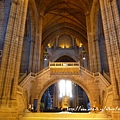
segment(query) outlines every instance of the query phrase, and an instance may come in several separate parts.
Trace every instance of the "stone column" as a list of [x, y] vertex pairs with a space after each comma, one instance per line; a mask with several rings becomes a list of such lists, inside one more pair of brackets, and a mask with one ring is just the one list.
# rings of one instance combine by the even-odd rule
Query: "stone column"
[[35, 41], [34, 46], [34, 56], [33, 60], [34, 58], [33, 71], [34, 73], [38, 72], [38, 59], [37, 61], [38, 55], [37, 44], [39, 39], [39, 35], [36, 29]]
[[38, 22], [39, 20], [38, 27], [38, 31], [37, 40], [35, 44], [36, 44], [35, 47], [36, 57], [37, 55], [36, 60], [37, 63], [35, 67], [36, 68], [36, 72], [40, 71], [41, 66], [39, 65], [42, 65], [41, 60], [41, 50], [42, 36], [42, 25], [43, 19], [42, 15], [39, 15], [39, 19]]
[[19, 18], [19, 24], [20, 22], [19, 27], [19, 33], [17, 33], [18, 40], [18, 44], [16, 54], [16, 62], [14, 70], [14, 80], [12, 93], [11, 98], [14, 99], [16, 98], [16, 93], [18, 82], [19, 73], [21, 58], [22, 52], [22, 48], [24, 37], [25, 26], [27, 13], [28, 4], [28, 0], [22, 0], [25, 2], [21, 2], [21, 8], [22, 6]]
[[119, 97], [120, 95], [120, 67], [119, 69], [120, 65], [120, 18], [118, 10], [117, 2], [118, 1], [115, 0], [111, 1], [111, 9], [112, 7], [111, 11], [112, 10], [114, 22], [116, 35], [116, 41], [114, 41], [114, 44], [118, 44], [116, 46], [116, 55], [117, 53], [116, 60], [116, 64], [117, 62], [116, 67], [117, 75], [115, 76], [117, 76], [119, 91]]
[[[113, 89], [113, 93], [114, 97], [113, 104], [114, 107], [119, 106], [120, 106], [120, 99], [119, 88], [118, 84], [119, 86], [120, 74], [120, 68], [119, 70], [120, 64], [120, 49], [119, 49], [120, 47], [118, 36], [120, 36], [116, 29], [116, 24], [118, 23], [115, 23], [116, 21], [114, 17], [116, 17], [116, 19], [118, 19], [118, 15], [114, 15], [116, 14], [112, 11], [115, 11], [113, 5], [116, 1], [112, 0], [100, 0], [100, 5], [102, 17], [104, 33], [105, 37], [105, 41], [107, 52], [108, 61], [109, 65], [111, 81]], [[118, 25], [119, 27], [119, 24]]]
[[100, 62], [100, 58], [99, 51], [98, 48], [99, 50], [98, 45], [98, 37], [97, 39], [96, 34], [95, 29], [96, 31], [95, 27], [97, 26], [94, 26], [94, 22], [95, 22], [97, 21], [93, 21], [92, 17], [94, 16], [94, 11], [92, 11], [90, 15], [89, 13], [87, 14], [86, 15], [86, 21], [87, 27], [88, 39], [88, 43], [89, 55], [90, 69], [92, 72], [100, 72], [101, 71]]
[[59, 36], [56, 36], [56, 48], [59, 47], [59, 40], [58, 42]]
[[15, 19], [18, 23], [17, 17], [18, 17], [16, 13], [19, 8], [17, 10], [17, 6], [15, 2], [13, 2], [11, 8], [9, 19], [9, 20], [7, 28], [6, 38], [4, 39], [6, 39], [4, 44], [3, 55], [1, 65], [0, 77], [1, 83], [1, 91], [0, 89], [1, 95], [0, 93], [1, 99], [1, 106], [6, 107], [8, 106], [8, 101], [9, 103], [10, 97], [11, 86], [13, 79], [13, 74], [14, 74], [12, 69], [14, 66], [15, 58], [15, 54], [14, 49], [15, 51], [15, 46], [17, 43], [17, 39], [15, 38], [16, 34], [15, 30], [16, 28], [16, 24]]
[[30, 58], [31, 59], [30, 62], [30, 70], [34, 73], [38, 72], [37, 65], [38, 67], [38, 62], [37, 57], [38, 55], [37, 54], [38, 48], [37, 50], [37, 45], [39, 38], [38, 29], [39, 29], [37, 25], [38, 23], [38, 13], [34, 13], [36, 14], [34, 16], [31, 12], [31, 17], [32, 21], [31, 19], [32, 24], [32, 28], [31, 28], [33, 33], [30, 35], [32, 35], [31, 39], [32, 37], [31, 44], [31, 49], [32, 47]]
[[[42, 58], [41, 51], [42, 37], [42, 30], [43, 16], [41, 15], [39, 15], [39, 20], [37, 21], [39, 21], [38, 25], [38, 29], [37, 40], [35, 44], [37, 44], [35, 46], [35, 50], [36, 54], [35, 52], [36, 56], [36, 61], [37, 63], [35, 67], [36, 68], [36, 72], [40, 71], [41, 65], [42, 67], [41, 56]], [[37, 111], [38, 113], [40, 110], [40, 101], [38, 98]]]
[[87, 39], [88, 37], [88, 48], [89, 54], [88, 52], [89, 56], [89, 68], [92, 72], [93, 71], [92, 62], [92, 49], [91, 51], [92, 46], [91, 35], [91, 27], [90, 18], [90, 14], [87, 14], [86, 17], [87, 31], [88, 35]]
[[54, 40], [54, 51], [57, 47], [57, 46], [56, 42], [57, 44], [56, 40], [57, 41], [55, 37]]
[[38, 99], [37, 108], [37, 112], [40, 112], [40, 107], [41, 103], [40, 99]]
[[[111, 80], [113, 88], [114, 99], [113, 100], [113, 107], [117, 107], [116, 106], [120, 107], [120, 97], [119, 99], [120, 95], [120, 68], [119, 70], [120, 66], [120, 31], [119, 33], [120, 28], [119, 17], [118, 8], [116, 0], [106, 0], [108, 1], [103, 0], [105, 1], [101, 2], [101, 11], [105, 11], [106, 15], [106, 16], [102, 14], [104, 21], [103, 21], [105, 25], [104, 26], [104, 31], [107, 35], [104, 37], [108, 39], [107, 42], [109, 39], [109, 49], [111, 53], [110, 52], [108, 58], [110, 71]], [[118, 111], [112, 111], [112, 119], [115, 120], [119, 120], [120, 116], [120, 112]], [[108, 34], [106, 33], [107, 31], [108, 33]], [[105, 24], [108, 23], [107, 25]]]
[[[19, 1], [14, 1], [12, 2], [10, 14], [8, 23], [6, 36], [5, 39], [6, 39], [4, 44], [3, 55], [1, 64], [0, 77], [0, 85], [1, 83], [0, 92], [1, 92], [0, 95], [1, 98], [0, 103], [1, 107], [6, 107], [4, 108], [11, 107], [12, 105], [12, 101], [16, 101], [16, 95], [18, 83], [19, 70], [20, 62], [20, 58], [21, 58], [19, 53], [21, 52], [19, 48], [22, 47], [23, 36], [24, 32], [24, 28], [25, 20], [26, 18], [21, 16], [26, 16], [27, 7], [28, 3], [28, 0], [20, 0], [22, 1], [17, 0]], [[17, 107], [17, 104], [16, 106], [13, 107]]]

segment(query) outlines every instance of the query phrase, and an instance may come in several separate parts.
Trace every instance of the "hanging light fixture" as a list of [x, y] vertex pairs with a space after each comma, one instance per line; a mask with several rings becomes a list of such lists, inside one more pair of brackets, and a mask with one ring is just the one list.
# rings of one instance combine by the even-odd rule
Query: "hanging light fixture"
[[85, 60], [85, 56], [84, 55], [83, 60]]
[[83, 47], [82, 54], [83, 57], [82, 58], [84, 61], [86, 58], [85, 59], [86, 53], [86, 52]]
[[47, 50], [48, 49], [45, 49], [43, 57], [45, 61], [48, 60], [49, 56]]

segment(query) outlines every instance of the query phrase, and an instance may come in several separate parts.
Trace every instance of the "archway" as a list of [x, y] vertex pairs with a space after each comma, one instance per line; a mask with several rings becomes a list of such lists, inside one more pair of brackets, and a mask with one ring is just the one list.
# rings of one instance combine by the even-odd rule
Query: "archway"
[[76, 61], [72, 58], [66, 55], [62, 56], [55, 61], [57, 62], [74, 62]]
[[[94, 92], [96, 88], [97, 90], [97, 86], [95, 89], [95, 84], [91, 84], [94, 85], [92, 87], [88, 85], [82, 80], [79, 78], [75, 78], [71, 76], [72, 77], [65, 76], [61, 79], [69, 80], [68, 79], [73, 82], [79, 86], [84, 90], [87, 95], [90, 102], [91, 106], [93, 106], [95, 99], [96, 101], [99, 97], [98, 96], [100, 95], [97, 95], [97, 98], [95, 94], [93, 94], [93, 90]], [[39, 82], [38, 80], [37, 86], [35, 85], [36, 86], [36, 91], [37, 89], [36, 94], [34, 97], [35, 98], [37, 98], [39, 102], [40, 101], [41, 101], [42, 96], [47, 89], [49, 87], [53, 84], [54, 84], [60, 80], [61, 78], [61, 76], [56, 76], [50, 79], [45, 82], [44, 83], [42, 81], [40, 83], [42, 83], [44, 84], [42, 84], [40, 88], [37, 87], [39, 86]], [[37, 111], [39, 111], [39, 109], [40, 103], [38, 102], [38, 103], [37, 107], [38, 105]]]
[[63, 111], [76, 112], [83, 112], [82, 109], [85, 109], [84, 113], [85, 112], [89, 112], [90, 106], [89, 98], [88, 97], [84, 90], [78, 85], [74, 83], [69, 80], [64, 80], [62, 79], [57, 82], [58, 83], [53, 84], [48, 88], [47, 89], [43, 95], [42, 96], [41, 101], [37, 101], [40, 102], [40, 111], [45, 112], [59, 112]]

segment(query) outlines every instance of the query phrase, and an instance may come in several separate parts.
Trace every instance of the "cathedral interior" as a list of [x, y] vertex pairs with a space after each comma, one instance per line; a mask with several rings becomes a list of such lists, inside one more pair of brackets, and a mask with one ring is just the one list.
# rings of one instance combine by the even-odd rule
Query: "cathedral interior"
[[63, 119], [64, 120], [68, 119], [81, 120], [120, 120], [120, 0], [43, 0], [0, 0], [0, 120], [53, 120]]

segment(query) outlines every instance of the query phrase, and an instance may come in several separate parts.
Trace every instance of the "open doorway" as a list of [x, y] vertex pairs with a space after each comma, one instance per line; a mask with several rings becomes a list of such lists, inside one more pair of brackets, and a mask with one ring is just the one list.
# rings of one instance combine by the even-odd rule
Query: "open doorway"
[[54, 84], [53, 84], [48, 88], [47, 89], [44, 93], [40, 102], [40, 111], [45, 112], [59, 112], [63, 111], [74, 112], [88, 112], [90, 108], [90, 104], [89, 99], [86, 93], [80, 86], [75, 83], [71, 82], [73, 81], [65, 80], [60, 80], [60, 81]]

